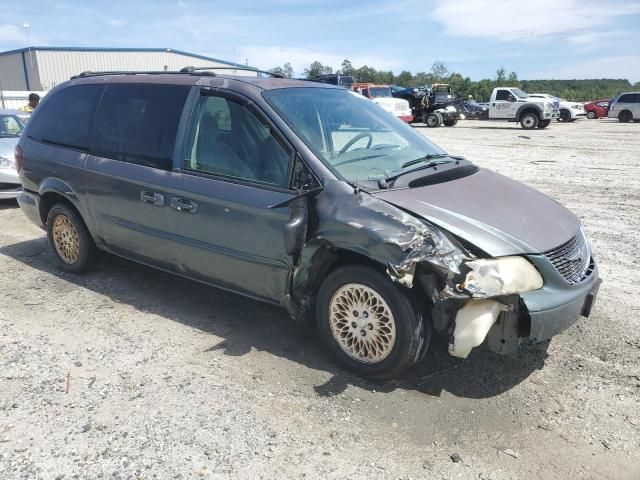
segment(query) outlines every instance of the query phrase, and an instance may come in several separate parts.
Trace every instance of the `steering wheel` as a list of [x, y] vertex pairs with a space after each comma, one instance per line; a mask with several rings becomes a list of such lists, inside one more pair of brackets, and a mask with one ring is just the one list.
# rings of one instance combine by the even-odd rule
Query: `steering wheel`
[[373, 140], [372, 133], [364, 132], [357, 135], [347, 142], [342, 148], [339, 152], [339, 156], [344, 153], [352, 146], [358, 141], [363, 138], [368, 138], [367, 144], [365, 148], [369, 149], [371, 147]]

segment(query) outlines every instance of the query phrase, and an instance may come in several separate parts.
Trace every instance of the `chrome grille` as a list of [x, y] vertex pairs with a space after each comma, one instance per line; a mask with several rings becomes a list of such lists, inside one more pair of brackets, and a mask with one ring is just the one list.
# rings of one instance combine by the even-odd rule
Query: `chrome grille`
[[590, 266], [591, 254], [589, 246], [582, 232], [579, 233], [560, 246], [543, 253], [567, 282], [571, 284], [575, 284], [580, 282], [586, 278], [591, 272]]

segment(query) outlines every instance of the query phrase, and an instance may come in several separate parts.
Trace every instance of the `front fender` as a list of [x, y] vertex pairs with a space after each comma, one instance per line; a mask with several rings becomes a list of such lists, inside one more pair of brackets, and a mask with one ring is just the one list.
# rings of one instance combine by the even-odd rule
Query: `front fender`
[[520, 121], [521, 116], [525, 110], [536, 110], [541, 118], [543, 117], [543, 112], [542, 108], [538, 105], [533, 103], [526, 103], [521, 106], [518, 109], [516, 113], [516, 121]]

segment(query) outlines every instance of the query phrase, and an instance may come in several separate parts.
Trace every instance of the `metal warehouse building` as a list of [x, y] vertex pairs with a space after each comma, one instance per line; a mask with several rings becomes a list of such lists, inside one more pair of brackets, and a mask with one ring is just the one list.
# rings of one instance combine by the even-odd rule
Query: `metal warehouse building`
[[[48, 47], [32, 47], [4, 52], [0, 52], [0, 90], [27, 91], [46, 91], [75, 75], [85, 71], [111, 71], [115, 70], [148, 71], [178, 70], [186, 66], [202, 67], [219, 66], [217, 67], [244, 66], [232, 62], [171, 49], [149, 48], [80, 48]], [[253, 72], [239, 71], [235, 74], [255, 76]]]

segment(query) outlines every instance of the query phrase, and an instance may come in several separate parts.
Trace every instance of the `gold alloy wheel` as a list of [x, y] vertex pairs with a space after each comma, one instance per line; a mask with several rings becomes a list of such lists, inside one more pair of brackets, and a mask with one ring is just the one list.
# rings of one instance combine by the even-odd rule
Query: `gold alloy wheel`
[[78, 233], [69, 218], [64, 215], [60, 214], [54, 220], [52, 229], [53, 243], [58, 254], [66, 264], [73, 264], [78, 261], [80, 254], [80, 242]]
[[332, 333], [340, 348], [352, 358], [363, 363], [377, 363], [385, 359], [392, 351], [396, 337], [395, 321], [391, 310], [383, 298], [374, 290], [362, 284], [351, 283], [343, 286], [334, 293], [329, 306], [329, 320]]

